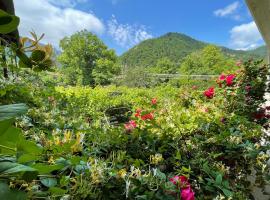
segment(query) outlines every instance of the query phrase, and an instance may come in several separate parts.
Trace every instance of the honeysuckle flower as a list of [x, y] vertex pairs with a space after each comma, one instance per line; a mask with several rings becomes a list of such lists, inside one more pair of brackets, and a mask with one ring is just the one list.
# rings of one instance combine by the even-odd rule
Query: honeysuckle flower
[[227, 86], [232, 86], [233, 84], [233, 80], [235, 79], [235, 75], [231, 74], [226, 77], [226, 82]]
[[152, 105], [156, 105], [157, 103], [157, 98], [153, 98], [151, 101]]
[[215, 91], [214, 87], [211, 87], [204, 92], [204, 97], [205, 95], [208, 99], [212, 99], [214, 97]]

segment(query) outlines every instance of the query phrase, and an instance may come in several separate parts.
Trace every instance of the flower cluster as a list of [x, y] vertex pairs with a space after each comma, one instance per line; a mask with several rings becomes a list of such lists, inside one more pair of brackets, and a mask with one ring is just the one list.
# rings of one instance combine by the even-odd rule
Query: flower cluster
[[170, 183], [171, 182], [175, 185], [180, 189], [181, 189], [181, 200], [195, 200], [195, 194], [191, 187], [190, 183], [189, 183], [187, 178], [184, 176], [174, 176], [174, 177], [170, 179]]
[[126, 131], [130, 132], [137, 127], [137, 125], [135, 121], [133, 120], [129, 121], [128, 123], [124, 124], [124, 126], [126, 130]]
[[205, 95], [208, 99], [212, 99], [214, 97], [215, 91], [214, 87], [211, 87], [204, 92], [204, 97]]
[[224, 84], [225, 82], [226, 86], [232, 86], [234, 83], [234, 81], [236, 77], [234, 74], [232, 74], [226, 75], [222, 74], [218, 77], [220, 78], [217, 80], [217, 82], [221, 88], [223, 83]]

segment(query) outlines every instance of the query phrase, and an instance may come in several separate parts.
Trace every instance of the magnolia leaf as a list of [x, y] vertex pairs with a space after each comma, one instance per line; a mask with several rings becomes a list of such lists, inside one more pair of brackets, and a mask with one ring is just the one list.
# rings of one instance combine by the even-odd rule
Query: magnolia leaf
[[0, 9], [0, 33], [3, 34], [7, 34], [12, 32], [16, 30], [19, 24], [20, 20], [17, 16], [11, 15], [10, 15], [4, 11]]
[[26, 113], [28, 109], [29, 108], [25, 105], [27, 104], [10, 104], [12, 105], [8, 105], [0, 106], [0, 121], [1, 121], [13, 118], [21, 115]]
[[10, 189], [7, 183], [3, 182], [0, 182], [0, 195], [1, 199], [6, 200], [26, 200], [27, 198], [27, 197], [26, 193], [22, 192], [23, 191], [14, 190]]
[[53, 187], [57, 185], [57, 179], [55, 178], [43, 178], [42, 177], [41, 182], [44, 186], [49, 187], [47, 188]]
[[31, 55], [31, 59], [36, 62], [40, 62], [44, 60], [46, 56], [46, 53], [44, 51], [40, 50], [34, 50]]

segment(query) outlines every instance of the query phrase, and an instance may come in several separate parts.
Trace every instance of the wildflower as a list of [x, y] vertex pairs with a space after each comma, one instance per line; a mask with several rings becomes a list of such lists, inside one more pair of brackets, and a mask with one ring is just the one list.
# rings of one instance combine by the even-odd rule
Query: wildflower
[[65, 143], [69, 143], [71, 141], [71, 137], [72, 137], [71, 131], [65, 131], [64, 136], [63, 142]]
[[124, 179], [127, 173], [126, 169], [122, 169], [118, 171], [117, 175], [123, 179]]
[[155, 164], [156, 165], [160, 163], [164, 160], [162, 156], [162, 154], [154, 154], [156, 155], [151, 155], [150, 158], [150, 162], [151, 164]]
[[137, 125], [135, 121], [132, 120], [128, 122], [129, 123], [124, 124], [124, 126], [126, 130], [126, 131], [130, 132], [137, 127]]
[[146, 114], [142, 116], [141, 117], [141, 118], [143, 121], [148, 120], [153, 120], [154, 116], [154, 114], [152, 113], [148, 113], [150, 114]]
[[73, 153], [77, 153], [82, 151], [83, 147], [83, 141], [85, 134], [79, 133], [76, 134], [76, 139], [75, 143], [71, 148]]
[[209, 89], [204, 92], [204, 97], [205, 95], [208, 99], [212, 99], [214, 97], [214, 93], [215, 93], [214, 87], [210, 87]]
[[49, 160], [48, 161], [49, 164], [55, 164], [55, 160], [54, 160], [53, 156], [50, 156]]
[[153, 98], [151, 101], [152, 105], [156, 105], [157, 103], [157, 98]]
[[225, 124], [226, 122], [226, 118], [222, 117], [220, 120], [221, 123]]
[[232, 75], [228, 75], [226, 78], [226, 82], [227, 86], [232, 86], [233, 84], [233, 80], [235, 79], [235, 75], [231, 74]]
[[54, 144], [57, 145], [61, 145], [62, 143], [59, 137], [60, 136], [55, 136], [54, 139]]

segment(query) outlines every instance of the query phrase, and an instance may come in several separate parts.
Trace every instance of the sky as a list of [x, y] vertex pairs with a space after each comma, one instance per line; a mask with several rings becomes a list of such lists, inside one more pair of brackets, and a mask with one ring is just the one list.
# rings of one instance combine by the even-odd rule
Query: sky
[[50, 43], [57, 48], [59, 48], [59, 42], [63, 37], [72, 35], [78, 31], [86, 29], [97, 35], [111, 48], [116, 50], [118, 56], [143, 40], [158, 37], [169, 32], [177, 32], [186, 34], [196, 39], [214, 44], [231, 48], [244, 50], [253, 49], [264, 44], [260, 34], [245, 4], [244, 0], [14, 0], [16, 13], [21, 19], [19, 29], [21, 36], [29, 36], [29, 31], [34, 31], [39, 35], [46, 33], [42, 43]]

